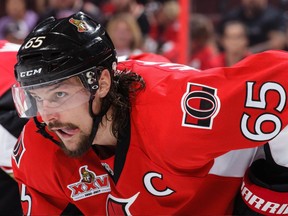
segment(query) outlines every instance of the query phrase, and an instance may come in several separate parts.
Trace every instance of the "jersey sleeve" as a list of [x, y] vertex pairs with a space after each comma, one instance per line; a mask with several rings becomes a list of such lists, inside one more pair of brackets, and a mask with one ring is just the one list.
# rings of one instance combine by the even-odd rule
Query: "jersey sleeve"
[[55, 198], [57, 197], [52, 197], [46, 194], [42, 194], [38, 191], [24, 184], [20, 183], [19, 186], [21, 201], [21, 203], [24, 215], [36, 215], [40, 214], [55, 215], [61, 215], [62, 213], [69, 204], [65, 199]]
[[[61, 196], [62, 192], [52, 174], [53, 170], [53, 156], [55, 153], [56, 145], [48, 142], [38, 133], [36, 133], [36, 129], [32, 118], [24, 127], [13, 150], [12, 165], [14, 177], [18, 184], [19, 188], [21, 203], [24, 215], [37, 215], [41, 214], [56, 215], [60, 215], [69, 203], [69, 201], [65, 196]], [[45, 172], [41, 171], [45, 169]]]
[[248, 57], [243, 61], [230, 68], [215, 68], [200, 72], [186, 66], [169, 63], [164, 64], [143, 62], [131, 68], [135, 71], [140, 71], [146, 81], [146, 89], [137, 99], [133, 108], [136, 112], [132, 113], [135, 136], [142, 136], [143, 142], [139, 144], [148, 155], [164, 167], [173, 171], [194, 170], [213, 162], [213, 159], [232, 150], [255, 147], [263, 144], [277, 136], [282, 129], [286, 126], [288, 121], [287, 100], [287, 92], [288, 88], [286, 74], [288, 64], [287, 59], [288, 53], [279, 51], [270, 51]]

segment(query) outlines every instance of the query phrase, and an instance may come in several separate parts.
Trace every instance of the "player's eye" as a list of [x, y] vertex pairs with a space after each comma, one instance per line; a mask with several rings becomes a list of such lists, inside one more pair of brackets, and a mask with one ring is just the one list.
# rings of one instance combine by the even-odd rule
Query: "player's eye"
[[56, 92], [55, 94], [57, 98], [62, 98], [68, 95], [66, 94], [68, 93], [62, 92]]

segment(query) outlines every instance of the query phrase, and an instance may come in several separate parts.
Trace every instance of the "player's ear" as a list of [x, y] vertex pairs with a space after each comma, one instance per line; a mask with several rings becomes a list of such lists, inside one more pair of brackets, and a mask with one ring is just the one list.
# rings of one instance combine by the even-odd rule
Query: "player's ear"
[[101, 73], [98, 83], [99, 87], [97, 91], [98, 94], [100, 98], [101, 98], [105, 97], [108, 93], [111, 86], [111, 81], [112, 83], [110, 73], [108, 69], [104, 69]]

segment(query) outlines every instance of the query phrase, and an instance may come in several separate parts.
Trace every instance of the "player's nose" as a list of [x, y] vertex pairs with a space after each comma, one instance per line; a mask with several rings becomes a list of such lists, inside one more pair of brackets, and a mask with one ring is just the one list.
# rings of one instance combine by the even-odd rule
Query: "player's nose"
[[52, 122], [58, 119], [59, 117], [59, 113], [54, 110], [55, 109], [45, 107], [44, 105], [40, 111], [39, 109], [39, 112], [43, 120], [46, 124], [50, 122]]

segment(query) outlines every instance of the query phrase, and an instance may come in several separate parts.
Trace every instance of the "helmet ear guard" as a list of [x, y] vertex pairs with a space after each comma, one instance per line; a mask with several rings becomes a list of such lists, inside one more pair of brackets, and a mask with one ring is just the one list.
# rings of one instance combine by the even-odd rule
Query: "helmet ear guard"
[[82, 83], [85, 88], [87, 89], [94, 95], [98, 88], [99, 88], [98, 81], [99, 76], [101, 72], [104, 68], [100, 67], [98, 67], [92, 68], [91, 69], [83, 72], [78, 76]]

